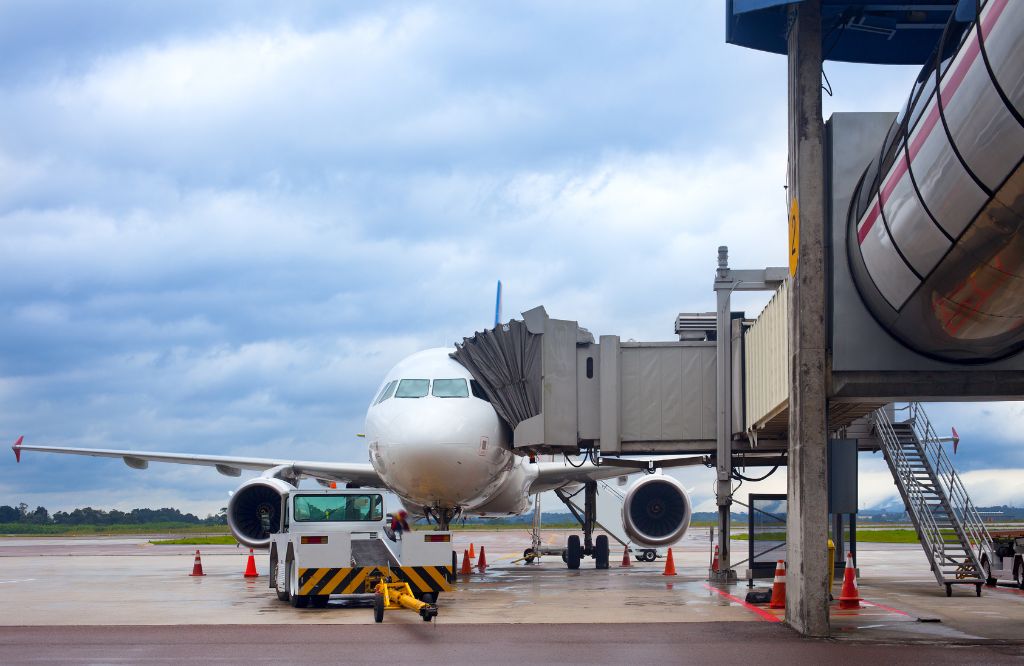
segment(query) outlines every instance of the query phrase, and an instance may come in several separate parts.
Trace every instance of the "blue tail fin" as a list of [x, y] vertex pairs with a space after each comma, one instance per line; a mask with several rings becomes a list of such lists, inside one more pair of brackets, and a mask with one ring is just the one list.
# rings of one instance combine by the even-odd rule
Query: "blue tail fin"
[[501, 324], [502, 314], [502, 284], [499, 279], [497, 283], [494, 326], [498, 326]]

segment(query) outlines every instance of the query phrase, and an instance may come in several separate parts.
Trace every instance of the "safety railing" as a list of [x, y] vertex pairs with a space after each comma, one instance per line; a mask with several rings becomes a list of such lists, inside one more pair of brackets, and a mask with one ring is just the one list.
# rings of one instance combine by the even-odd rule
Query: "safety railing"
[[880, 409], [875, 412], [874, 419], [882, 444], [883, 453], [893, 473], [899, 491], [907, 508], [908, 514], [917, 531], [923, 547], [932, 562], [932, 570], [939, 584], [944, 582], [940, 567], [947, 559], [942, 532], [927, 501], [934, 496], [930, 489], [917, 474], [921, 469], [921, 464], [911, 460], [904, 449], [900, 434], [884, 409]]
[[[988, 553], [990, 560], [992, 556], [993, 543], [982, 518], [975, 507], [942, 444], [942, 439], [938, 436], [920, 403], [914, 402], [908, 404], [909, 420], [920, 443], [926, 458], [956, 518], [955, 524], [961, 529], [975, 559], [979, 559], [982, 552]], [[980, 560], [976, 564], [980, 573]]]

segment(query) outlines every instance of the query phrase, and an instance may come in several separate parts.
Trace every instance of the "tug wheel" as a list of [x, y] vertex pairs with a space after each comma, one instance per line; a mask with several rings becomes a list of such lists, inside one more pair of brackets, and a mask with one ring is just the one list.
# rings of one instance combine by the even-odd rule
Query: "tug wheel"
[[297, 579], [294, 564], [294, 560], [287, 562], [286, 569], [286, 579], [288, 587], [289, 596], [289, 600], [292, 606], [296, 608], [304, 608], [308, 605], [309, 597], [304, 595], [297, 594]]
[[[280, 601], [287, 602], [290, 600], [290, 596], [286, 579], [284, 585], [275, 585], [275, 589], [277, 597]], [[276, 582], [278, 579], [278, 575], [280, 566], [279, 562], [275, 561], [271, 571], [271, 579]]]

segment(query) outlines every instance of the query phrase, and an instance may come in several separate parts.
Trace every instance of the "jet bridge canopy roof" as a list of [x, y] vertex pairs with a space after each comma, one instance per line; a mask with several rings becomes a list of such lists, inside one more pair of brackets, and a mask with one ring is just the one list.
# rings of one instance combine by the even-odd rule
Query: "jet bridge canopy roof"
[[[824, 60], [879, 64], [923, 65], [932, 53], [950, 17], [955, 13], [958, 21], [968, 22], [974, 19], [975, 0], [877, 0], [870, 2], [853, 2], [834, 0], [822, 0], [822, 54]], [[787, 53], [788, 15], [789, 6], [804, 0], [726, 0], [726, 42], [748, 48], [782, 54]]]

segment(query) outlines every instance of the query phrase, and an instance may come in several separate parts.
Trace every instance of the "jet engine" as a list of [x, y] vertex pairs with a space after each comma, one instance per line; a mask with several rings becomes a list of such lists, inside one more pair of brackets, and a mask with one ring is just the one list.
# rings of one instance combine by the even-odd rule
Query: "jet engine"
[[691, 502], [685, 489], [679, 481], [672, 477], [660, 474], [644, 476], [633, 483], [627, 491], [622, 504], [622, 521], [625, 530], [632, 540], [639, 545], [653, 547], [670, 545], [682, 537], [688, 529], [692, 514]]
[[235, 538], [244, 545], [253, 548], [265, 548], [269, 546], [270, 534], [280, 531], [281, 521], [282, 496], [296, 487], [277, 478], [257, 477], [244, 483], [234, 492], [229, 501], [227, 509], [227, 522]]

